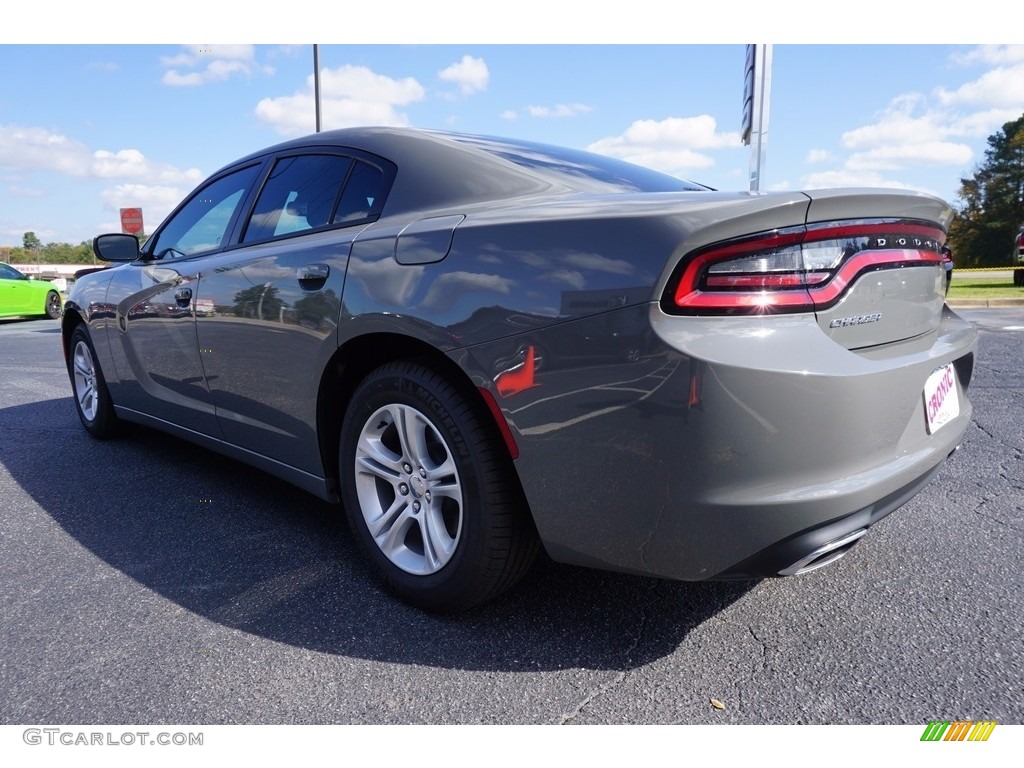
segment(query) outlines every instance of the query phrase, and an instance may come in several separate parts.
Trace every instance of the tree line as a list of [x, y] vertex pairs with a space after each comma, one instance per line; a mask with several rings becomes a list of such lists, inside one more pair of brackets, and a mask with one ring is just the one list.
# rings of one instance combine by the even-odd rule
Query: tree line
[[1024, 223], [1024, 114], [1017, 120], [1003, 124], [1002, 129], [988, 137], [985, 158], [970, 177], [961, 179], [955, 217], [949, 229], [949, 242], [954, 254], [955, 265], [961, 267], [993, 267], [1010, 265], [1016, 236]]
[[[0, 246], [0, 261], [17, 264], [94, 264], [99, 263], [93, 252], [91, 241], [84, 241], [77, 245], [61, 242], [42, 243], [34, 231], [24, 233], [22, 247]], [[147, 235], [139, 235], [140, 245], [146, 242]]]
[[84, 241], [78, 245], [74, 245], [67, 243], [52, 243], [42, 244], [35, 232], [24, 232], [22, 247], [0, 247], [0, 260], [8, 263], [37, 264], [80, 264], [95, 263], [91, 242]]

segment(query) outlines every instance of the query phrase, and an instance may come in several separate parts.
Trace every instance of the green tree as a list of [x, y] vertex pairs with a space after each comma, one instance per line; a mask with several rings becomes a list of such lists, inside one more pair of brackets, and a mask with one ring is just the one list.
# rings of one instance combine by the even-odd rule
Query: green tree
[[1008, 264], [1013, 239], [1024, 221], [1024, 114], [1018, 120], [1004, 124], [1001, 130], [989, 136], [984, 162], [978, 166], [971, 178], [962, 178], [958, 196], [957, 214], [950, 228], [949, 239], [958, 266], [1003, 266]]
[[43, 245], [34, 231], [24, 232], [23, 241], [23, 248], [27, 250], [34, 251], [39, 250]]

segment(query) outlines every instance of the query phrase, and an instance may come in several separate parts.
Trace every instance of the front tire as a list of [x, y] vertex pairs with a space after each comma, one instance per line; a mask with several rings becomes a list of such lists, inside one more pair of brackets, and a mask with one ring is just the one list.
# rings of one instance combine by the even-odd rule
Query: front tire
[[514, 585], [526, 573], [538, 550], [537, 538], [511, 461], [479, 407], [437, 372], [415, 362], [390, 363], [371, 372], [356, 389], [342, 427], [339, 455], [343, 502], [354, 534], [383, 582], [404, 601], [428, 611], [449, 612], [465, 610], [492, 598]]
[[76, 411], [85, 429], [93, 436], [102, 439], [113, 437], [121, 433], [123, 429], [123, 423], [118, 419], [88, 333], [83, 325], [78, 325], [71, 334], [69, 345], [68, 368], [72, 386]]
[[1013, 282], [1016, 287], [1024, 287], [1024, 268], [1019, 268], [1014, 270], [1013, 275]]

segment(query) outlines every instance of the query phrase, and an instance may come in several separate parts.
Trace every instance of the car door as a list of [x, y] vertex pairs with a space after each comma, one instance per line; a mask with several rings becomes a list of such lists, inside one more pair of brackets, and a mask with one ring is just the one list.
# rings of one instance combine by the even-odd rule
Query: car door
[[259, 162], [220, 176], [203, 186], [175, 211], [147, 244], [143, 258], [113, 271], [107, 294], [107, 303], [115, 306], [115, 331], [109, 342], [117, 376], [109, 384], [115, 403], [199, 433], [220, 437], [220, 432], [205, 377], [195, 329], [196, 302], [203, 264], [224, 247], [258, 176]]
[[225, 440], [318, 477], [324, 472], [317, 439], [317, 406], [321, 376], [337, 347], [337, 325], [341, 312], [341, 299], [351, 242], [371, 218], [368, 210], [353, 211], [343, 190], [354, 179], [374, 174], [373, 167], [340, 153], [309, 151], [279, 156], [267, 176], [241, 234], [239, 246], [214, 258], [204, 267], [199, 284], [197, 330], [206, 377]]
[[38, 293], [33, 283], [23, 274], [6, 264], [0, 264], [0, 316], [13, 316], [27, 314], [41, 314], [43, 310], [43, 301], [39, 302], [40, 306], [33, 306], [33, 300]]

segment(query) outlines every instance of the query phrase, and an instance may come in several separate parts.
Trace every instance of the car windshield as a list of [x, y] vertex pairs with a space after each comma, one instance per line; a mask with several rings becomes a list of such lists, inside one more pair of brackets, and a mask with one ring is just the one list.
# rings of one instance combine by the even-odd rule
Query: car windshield
[[587, 192], [656, 192], [709, 191], [707, 187], [637, 165], [594, 153], [529, 142], [519, 142], [489, 137], [454, 135], [454, 139], [502, 158], [531, 171], [554, 183]]

